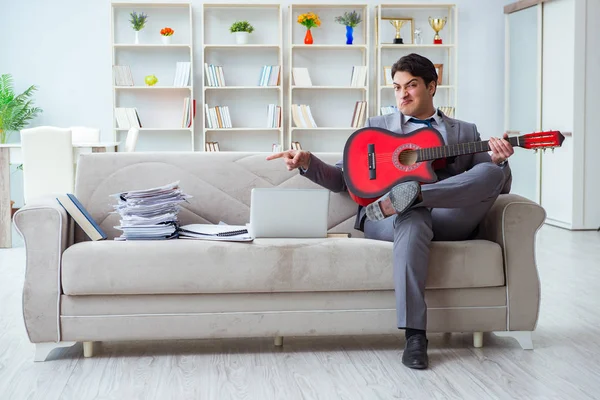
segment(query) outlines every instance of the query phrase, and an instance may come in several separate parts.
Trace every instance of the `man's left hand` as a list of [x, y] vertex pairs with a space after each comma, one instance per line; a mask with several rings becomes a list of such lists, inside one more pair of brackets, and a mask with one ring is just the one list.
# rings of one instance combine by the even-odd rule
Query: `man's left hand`
[[509, 158], [514, 152], [512, 145], [508, 141], [508, 134], [505, 132], [502, 139], [491, 137], [489, 141], [489, 145], [492, 151], [491, 158], [492, 162], [498, 165]]

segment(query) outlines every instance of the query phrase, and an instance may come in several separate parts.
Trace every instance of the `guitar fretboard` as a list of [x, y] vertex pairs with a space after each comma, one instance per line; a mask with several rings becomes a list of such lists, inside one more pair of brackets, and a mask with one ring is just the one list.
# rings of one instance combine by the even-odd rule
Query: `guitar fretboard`
[[[481, 141], [455, 144], [430, 148], [426, 148], [417, 150], [418, 157], [416, 162], [433, 160], [464, 155], [490, 151], [489, 141], [485, 141]], [[518, 139], [515, 137], [507, 139], [512, 146], [518, 146]]]

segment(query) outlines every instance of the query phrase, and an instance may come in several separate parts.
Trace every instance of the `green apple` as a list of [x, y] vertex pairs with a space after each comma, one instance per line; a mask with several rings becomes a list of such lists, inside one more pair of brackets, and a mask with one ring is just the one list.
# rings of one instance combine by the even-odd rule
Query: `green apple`
[[149, 75], [145, 77], [145, 82], [148, 86], [152, 86], [156, 84], [158, 81], [157, 77], [154, 75]]

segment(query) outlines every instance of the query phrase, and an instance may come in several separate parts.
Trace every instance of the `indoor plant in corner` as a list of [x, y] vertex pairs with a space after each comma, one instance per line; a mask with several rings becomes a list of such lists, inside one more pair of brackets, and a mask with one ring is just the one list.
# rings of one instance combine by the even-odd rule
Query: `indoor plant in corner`
[[351, 45], [353, 42], [353, 29], [361, 22], [362, 22], [360, 14], [356, 13], [356, 11], [352, 11], [351, 13], [345, 12], [343, 16], [339, 16], [335, 18], [335, 22], [339, 23], [346, 26], [346, 44]]
[[[13, 77], [9, 74], [2, 74], [0, 77], [0, 144], [7, 144], [12, 132], [17, 132], [26, 127], [30, 121], [43, 111], [40, 108], [34, 107], [32, 97], [37, 88], [33, 85], [20, 94], [15, 94]], [[22, 170], [22, 164], [18, 167]], [[11, 200], [11, 211], [13, 202]]]
[[230, 28], [230, 32], [235, 34], [236, 40], [236, 44], [247, 44], [249, 35], [251, 33], [254, 31], [254, 27], [247, 21], [237, 21], [232, 24]]

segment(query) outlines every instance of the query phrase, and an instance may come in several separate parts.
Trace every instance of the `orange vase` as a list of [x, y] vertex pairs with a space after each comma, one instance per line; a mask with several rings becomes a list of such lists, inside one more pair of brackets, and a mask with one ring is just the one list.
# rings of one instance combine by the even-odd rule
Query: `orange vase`
[[313, 44], [313, 39], [310, 28], [309, 30], [308, 28], [304, 39], [304, 43], [307, 44]]

